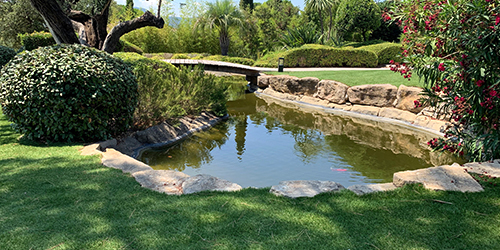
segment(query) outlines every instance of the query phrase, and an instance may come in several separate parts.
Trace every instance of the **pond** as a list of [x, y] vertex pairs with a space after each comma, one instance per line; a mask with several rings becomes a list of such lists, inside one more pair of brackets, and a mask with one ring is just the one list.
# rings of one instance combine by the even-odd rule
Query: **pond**
[[247, 94], [242, 99], [228, 102], [230, 118], [207, 131], [195, 134], [187, 139], [165, 148], [148, 149], [141, 154], [139, 159], [157, 170], [166, 169], [181, 171], [189, 175], [208, 174], [237, 183], [243, 187], [267, 187], [275, 185], [284, 180], [328, 180], [337, 182], [347, 187], [355, 184], [391, 182], [393, 173], [406, 170], [411, 170], [452, 163], [453, 159], [449, 155], [431, 152], [425, 143], [436, 135], [414, 128], [390, 123], [386, 121], [369, 119], [325, 112], [316, 109], [284, 102], [263, 95]]

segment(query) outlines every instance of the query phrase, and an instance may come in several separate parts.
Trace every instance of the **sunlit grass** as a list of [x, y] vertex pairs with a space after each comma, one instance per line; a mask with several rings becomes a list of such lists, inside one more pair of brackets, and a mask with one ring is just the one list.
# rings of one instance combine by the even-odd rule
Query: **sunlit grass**
[[[314, 198], [289, 199], [272, 195], [265, 189], [245, 189], [239, 192], [226, 193], [210, 192], [179, 196], [170, 196], [144, 189], [130, 176], [119, 171], [102, 166], [98, 156], [81, 156], [78, 151], [81, 145], [41, 145], [16, 140], [20, 136], [11, 130], [4, 116], [0, 115], [0, 249], [236, 249], [498, 249], [500, 242], [500, 184], [498, 180], [484, 178], [485, 192], [477, 193], [437, 192], [425, 190], [421, 186], [413, 185], [391, 192], [373, 194], [359, 197], [348, 191], [320, 195]], [[446, 201], [452, 204], [439, 203], [434, 200]]]
[[399, 73], [395, 73], [389, 70], [353, 70], [331, 71], [310, 71], [286, 72], [286, 68], [284, 72], [266, 72], [266, 74], [277, 75], [289, 75], [299, 77], [316, 77], [321, 80], [325, 79], [338, 81], [351, 86], [370, 84], [391, 84], [398, 87], [402, 85], [408, 86], [423, 87], [423, 82], [419, 80], [416, 76], [412, 77], [410, 81], [402, 77]]

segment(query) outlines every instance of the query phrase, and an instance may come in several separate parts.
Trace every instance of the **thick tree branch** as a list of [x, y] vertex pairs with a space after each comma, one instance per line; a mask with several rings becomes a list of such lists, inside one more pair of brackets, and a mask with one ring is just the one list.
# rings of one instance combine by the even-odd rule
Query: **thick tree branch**
[[73, 30], [72, 24], [69, 18], [65, 14], [59, 5], [56, 1], [36, 0], [30, 0], [32, 5], [43, 17], [50, 28], [51, 33], [58, 43], [65, 43], [70, 44], [79, 43], [79, 41]]
[[115, 48], [118, 43], [121, 36], [133, 30], [148, 26], [153, 26], [159, 28], [163, 28], [164, 24], [164, 20], [160, 17], [155, 17], [151, 12], [147, 11], [143, 15], [139, 17], [129, 21], [121, 22], [113, 28], [106, 38], [102, 50], [103, 50], [111, 54], [113, 53]]

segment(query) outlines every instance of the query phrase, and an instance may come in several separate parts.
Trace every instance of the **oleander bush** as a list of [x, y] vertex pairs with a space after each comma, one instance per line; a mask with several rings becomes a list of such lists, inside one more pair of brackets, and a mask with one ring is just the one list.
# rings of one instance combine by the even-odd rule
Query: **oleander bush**
[[18, 35], [21, 41], [21, 43], [25, 50], [31, 51], [40, 47], [50, 46], [51, 45], [55, 45], [56, 43], [51, 34], [47, 32], [33, 32], [35, 33], [20, 34]]
[[186, 115], [197, 115], [202, 111], [212, 111], [218, 115], [223, 115], [227, 112], [226, 108], [228, 83], [225, 82], [223, 78], [218, 78], [212, 75], [206, 75], [201, 67], [182, 67], [178, 69], [170, 64], [162, 61], [147, 58], [134, 53], [115, 53], [116, 56], [122, 59], [133, 67], [139, 86], [139, 102], [134, 117], [134, 123], [136, 128], [140, 129], [155, 125], [163, 121]]
[[7, 47], [1, 46], [0, 47], [0, 68], [1, 68], [11, 60], [16, 54], [16, 52], [12, 49]]
[[4, 113], [13, 124], [15, 129], [29, 139], [35, 140], [58, 141], [94, 141], [103, 140], [126, 131], [132, 123], [133, 114], [137, 103], [137, 82], [130, 67], [122, 61], [104, 52], [79, 45], [63, 45], [57, 46], [42, 47], [32, 51], [26, 51], [17, 55], [6, 65], [2, 68], [0, 80], [0, 101]]
[[377, 56], [374, 52], [358, 49], [340, 49], [322, 45], [314, 44], [306, 44], [304, 46], [285, 51], [280, 51], [268, 54], [257, 61], [254, 65], [261, 67], [277, 67], [278, 60], [281, 56], [285, 59], [284, 66], [287, 67], [376, 67], [378, 64]]

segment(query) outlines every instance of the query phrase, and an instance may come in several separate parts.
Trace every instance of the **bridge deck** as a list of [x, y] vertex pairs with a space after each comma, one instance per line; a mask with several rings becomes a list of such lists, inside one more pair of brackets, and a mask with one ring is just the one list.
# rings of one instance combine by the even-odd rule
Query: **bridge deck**
[[231, 73], [243, 74], [249, 76], [259, 76], [262, 69], [260, 68], [239, 64], [226, 62], [206, 60], [179, 59], [167, 59], [162, 61], [170, 63], [174, 65], [196, 65], [201, 64], [205, 66], [205, 70], [215, 71], [219, 71]]

